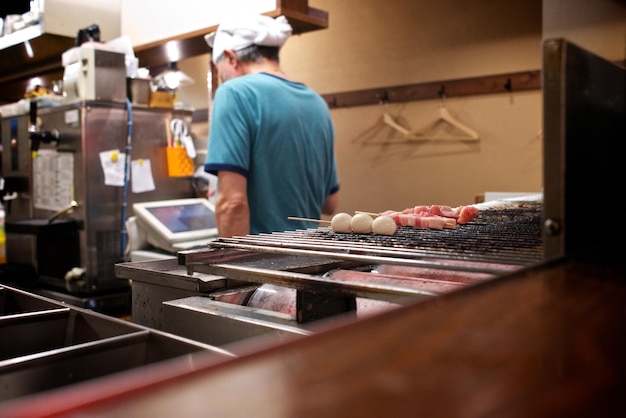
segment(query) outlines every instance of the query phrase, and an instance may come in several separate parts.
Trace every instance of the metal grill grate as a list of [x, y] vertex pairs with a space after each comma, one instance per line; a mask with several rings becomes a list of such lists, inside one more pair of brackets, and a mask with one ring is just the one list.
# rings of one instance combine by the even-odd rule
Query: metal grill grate
[[475, 257], [481, 259], [496, 259], [503, 262], [513, 262], [518, 261], [522, 264], [540, 261], [542, 254], [542, 242], [541, 235], [542, 213], [539, 207], [535, 205], [528, 207], [481, 210], [477, 218], [468, 224], [459, 225], [454, 229], [435, 230], [400, 227], [394, 236], [383, 236], [368, 234], [347, 234], [335, 233], [329, 228], [322, 228], [310, 233], [311, 237], [322, 240], [330, 240], [340, 242], [375, 244], [383, 248], [392, 248], [417, 250], [440, 255], [449, 254], [464, 257]]
[[542, 260], [542, 206], [540, 202], [527, 202], [503, 203], [497, 206], [482, 207], [477, 217], [471, 222], [452, 229], [437, 230], [402, 227], [392, 236], [370, 234], [336, 233], [330, 227], [247, 236], [219, 240], [210, 245], [216, 247], [244, 247], [249, 250], [269, 252], [276, 251], [287, 252], [291, 249], [307, 250], [313, 254], [317, 251], [325, 253], [356, 254], [402, 259], [447, 259], [526, 266]]

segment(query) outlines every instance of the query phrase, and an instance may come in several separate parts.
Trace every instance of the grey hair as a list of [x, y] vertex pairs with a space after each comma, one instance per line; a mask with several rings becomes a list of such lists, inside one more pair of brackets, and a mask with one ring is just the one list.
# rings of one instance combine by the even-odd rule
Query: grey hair
[[257, 63], [265, 59], [274, 61], [279, 62], [279, 47], [275, 47], [255, 45], [252, 45], [236, 51], [235, 52], [238, 60], [244, 62], [252, 62]]

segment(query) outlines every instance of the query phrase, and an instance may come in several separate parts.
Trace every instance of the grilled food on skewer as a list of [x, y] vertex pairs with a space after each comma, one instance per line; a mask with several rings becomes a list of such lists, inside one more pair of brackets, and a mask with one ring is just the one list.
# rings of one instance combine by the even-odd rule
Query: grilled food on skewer
[[373, 233], [381, 235], [393, 235], [397, 229], [395, 221], [389, 217], [385, 216], [378, 216], [374, 220], [370, 215], [363, 212], [357, 213], [353, 216], [347, 213], [336, 213], [332, 218], [331, 221], [297, 217], [288, 217], [288, 219], [295, 220], [302, 220], [323, 223], [330, 223], [332, 230], [338, 233], [360, 233], [362, 234]]

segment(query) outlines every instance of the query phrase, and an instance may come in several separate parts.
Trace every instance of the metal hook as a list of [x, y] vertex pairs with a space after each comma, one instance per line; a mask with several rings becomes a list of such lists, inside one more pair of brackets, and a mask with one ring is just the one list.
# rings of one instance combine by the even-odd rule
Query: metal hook
[[388, 93], [386, 90], [382, 92], [383, 93], [378, 95], [380, 105], [381, 104], [386, 104], [389, 102]]
[[440, 103], [443, 108], [445, 104], [444, 102], [446, 97], [445, 87], [446, 86], [442, 85], [438, 93], [441, 103]]

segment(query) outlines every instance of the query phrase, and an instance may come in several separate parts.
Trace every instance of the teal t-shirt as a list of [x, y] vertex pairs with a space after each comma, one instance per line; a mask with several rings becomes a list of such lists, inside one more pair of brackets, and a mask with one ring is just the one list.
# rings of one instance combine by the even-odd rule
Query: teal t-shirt
[[216, 90], [211, 120], [205, 171], [214, 174], [223, 170], [236, 172], [246, 176], [251, 217], [251, 233], [255, 234], [317, 227], [318, 223], [288, 220], [289, 216], [317, 219], [321, 218], [321, 208], [327, 197], [339, 189], [336, 161], [334, 151], [334, 129], [328, 106], [318, 94], [303, 84], [289, 81], [266, 73], [255, 73], [232, 79], [224, 83]]

